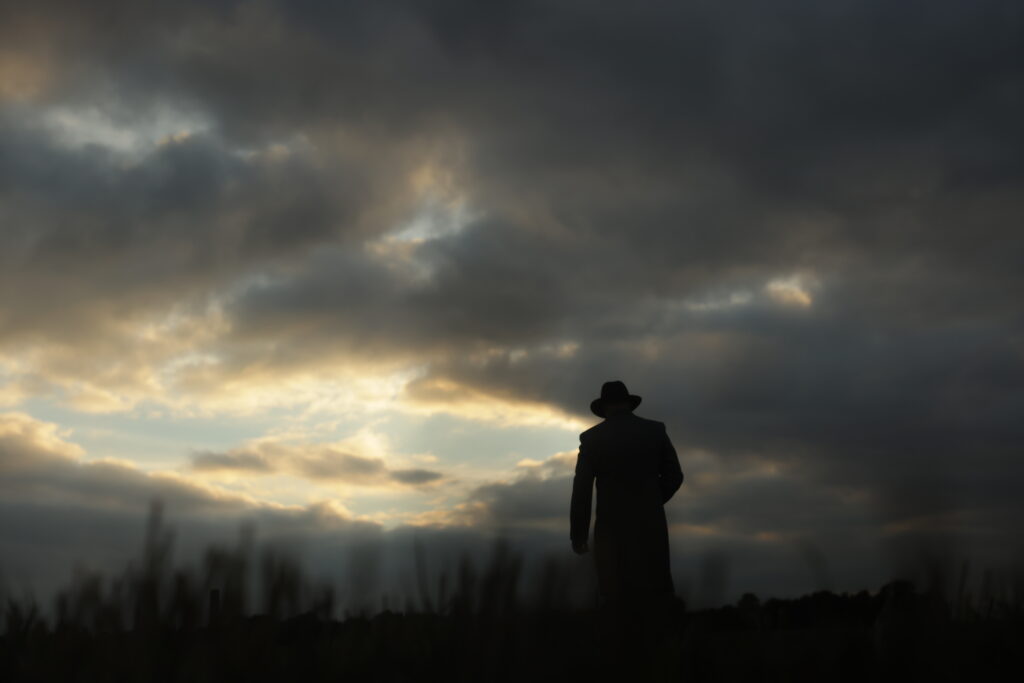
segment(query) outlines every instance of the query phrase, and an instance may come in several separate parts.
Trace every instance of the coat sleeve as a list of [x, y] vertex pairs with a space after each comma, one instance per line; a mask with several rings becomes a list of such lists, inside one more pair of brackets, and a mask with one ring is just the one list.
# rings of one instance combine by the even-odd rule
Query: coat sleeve
[[588, 542], [592, 508], [592, 498], [595, 474], [591, 459], [581, 438], [581, 443], [574, 475], [570, 509], [570, 537], [573, 542]]
[[663, 504], [668, 502], [683, 483], [684, 477], [677, 454], [665, 430], [664, 425], [661, 426], [662, 436], [661, 456], [659, 470], [659, 478]]

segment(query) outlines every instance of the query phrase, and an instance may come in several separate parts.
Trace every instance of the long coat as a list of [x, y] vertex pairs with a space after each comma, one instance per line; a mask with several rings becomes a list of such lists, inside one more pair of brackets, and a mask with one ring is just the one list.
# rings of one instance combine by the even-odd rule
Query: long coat
[[677, 454], [662, 423], [627, 413], [612, 416], [580, 435], [580, 448], [573, 483], [570, 517], [571, 537], [574, 543], [587, 542], [589, 535], [593, 489], [596, 481], [597, 501], [593, 549], [601, 595], [608, 601], [631, 600], [673, 591], [669, 560], [669, 541], [664, 505], [682, 485], [683, 477]]

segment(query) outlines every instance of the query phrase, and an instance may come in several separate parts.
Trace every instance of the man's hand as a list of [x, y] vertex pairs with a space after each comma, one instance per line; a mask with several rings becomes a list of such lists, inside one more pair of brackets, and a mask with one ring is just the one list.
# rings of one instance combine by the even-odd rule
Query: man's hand
[[589, 550], [589, 546], [587, 541], [572, 541], [572, 548], [575, 553], [579, 555], [586, 554]]

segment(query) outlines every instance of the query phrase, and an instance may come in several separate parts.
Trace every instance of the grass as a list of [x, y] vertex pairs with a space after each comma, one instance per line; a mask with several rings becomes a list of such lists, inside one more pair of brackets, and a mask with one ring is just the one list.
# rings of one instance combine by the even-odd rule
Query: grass
[[170, 537], [156, 507], [150, 518], [141, 560], [116, 578], [80, 572], [58, 596], [48, 619], [32, 600], [6, 600], [0, 648], [0, 681], [473, 681], [723, 681], [1018, 680], [1024, 668], [1024, 608], [1020, 596], [976, 599], [962, 593], [951, 599], [897, 580], [872, 593], [840, 594], [819, 592], [796, 599], [763, 601], [748, 593], [734, 605], [692, 612], [678, 598], [619, 612], [574, 606], [566, 595], [576, 577], [553, 559], [525, 587], [522, 558], [501, 543], [482, 561], [466, 556], [454, 572], [428, 581], [420, 548], [416, 550], [417, 598], [387, 609], [335, 615], [339, 606], [332, 586], [309, 580], [296, 560], [268, 549], [257, 556], [248, 548], [209, 548], [198, 572], [170, 567]]

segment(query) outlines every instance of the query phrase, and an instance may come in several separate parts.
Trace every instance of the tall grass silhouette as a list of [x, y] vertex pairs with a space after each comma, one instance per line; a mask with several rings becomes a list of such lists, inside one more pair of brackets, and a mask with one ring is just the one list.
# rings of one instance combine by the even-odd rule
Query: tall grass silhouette
[[1, 681], [372, 681], [585, 681], [604, 680], [703, 681], [1016, 680], [1024, 668], [1024, 602], [1019, 583], [998, 594], [989, 581], [977, 597], [966, 592], [966, 565], [956, 595], [918, 590], [908, 581], [893, 581], [873, 593], [839, 594], [823, 591], [792, 600], [762, 599], [747, 592], [735, 604], [693, 612], [678, 599], [624, 613], [577, 605], [569, 597], [580, 578], [565, 564], [551, 557], [527, 577], [522, 556], [499, 540], [484, 557], [463, 556], [454, 571], [429, 572], [429, 548], [418, 542], [412, 548], [416, 587], [400, 607], [390, 598], [378, 609], [353, 594], [343, 608], [335, 585], [311, 579], [293, 556], [272, 548], [257, 549], [251, 528], [233, 545], [208, 547], [198, 568], [174, 568], [171, 561], [174, 534], [164, 522], [161, 505], [152, 505], [140, 558], [114, 578], [78, 570], [56, 597], [49, 615], [32, 599], [5, 598], [0, 654]]

